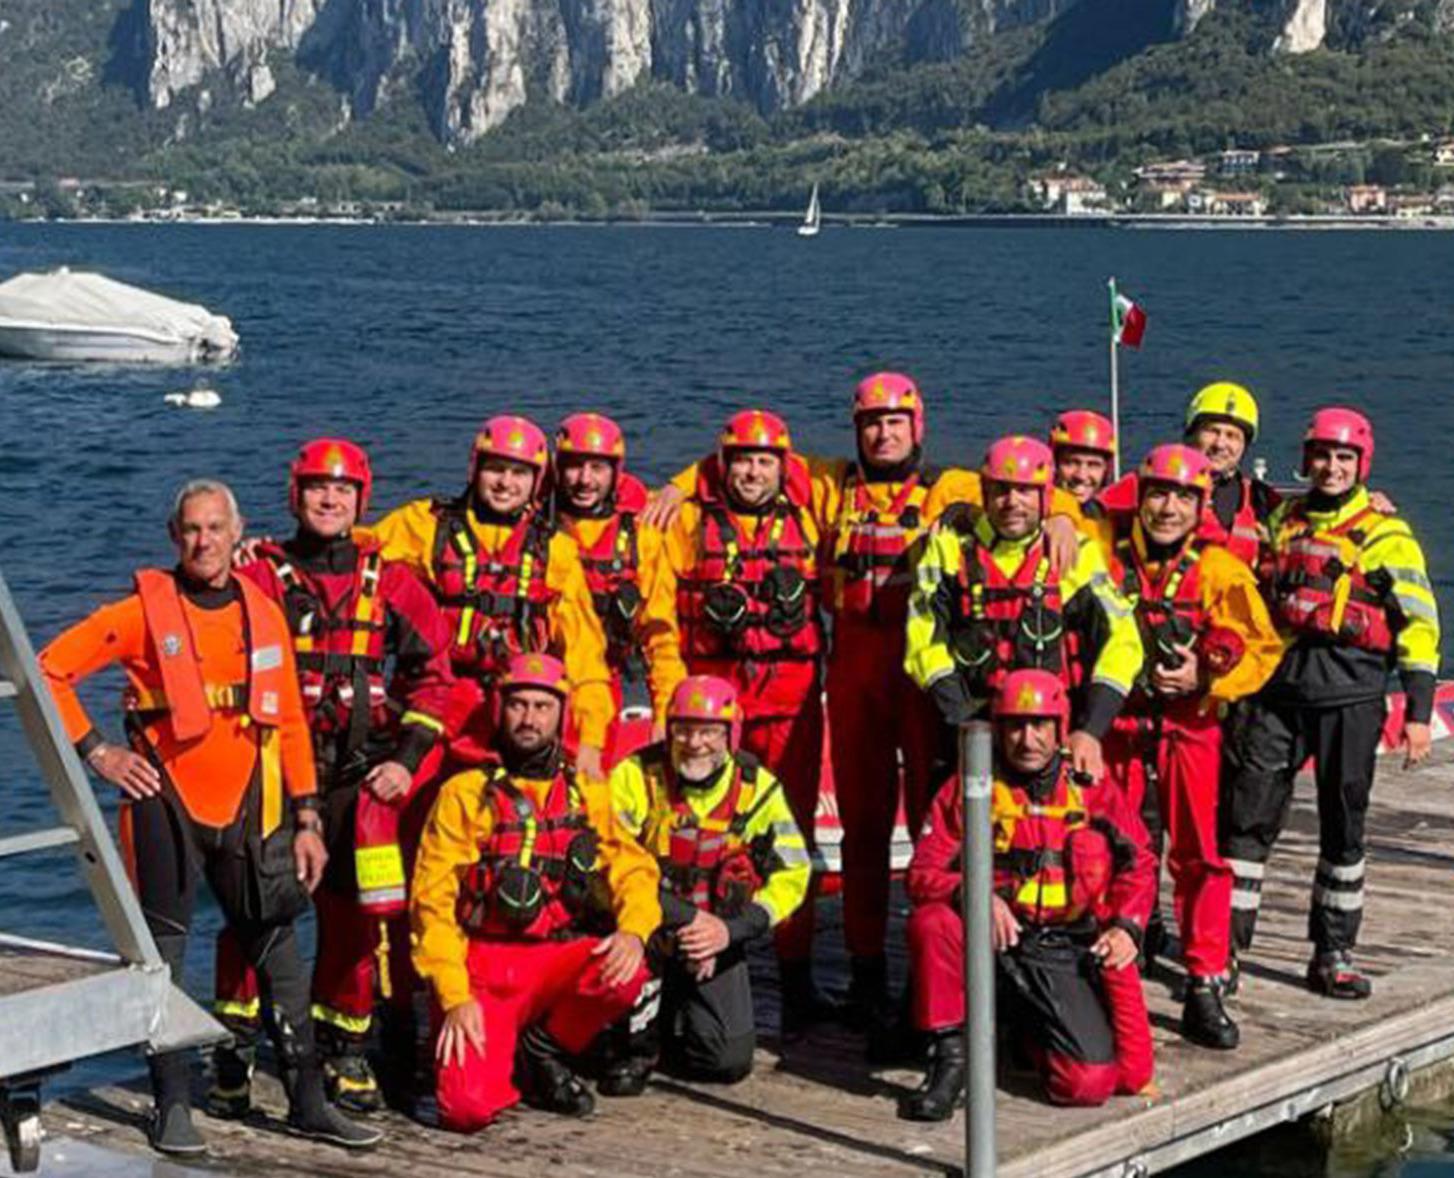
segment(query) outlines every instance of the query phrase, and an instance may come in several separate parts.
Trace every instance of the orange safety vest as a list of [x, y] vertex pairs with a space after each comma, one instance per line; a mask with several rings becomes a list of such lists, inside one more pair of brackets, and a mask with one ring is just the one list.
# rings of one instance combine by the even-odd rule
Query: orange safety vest
[[560, 594], [548, 586], [549, 548], [556, 527], [538, 507], [527, 508], [497, 553], [482, 552], [468, 520], [468, 503], [462, 500], [435, 501], [436, 533], [431, 569], [437, 598], [453, 631], [451, 658], [456, 671], [486, 678], [497, 676], [514, 653], [548, 651], [550, 644], [549, 610]]
[[1073, 780], [1067, 763], [1049, 796], [1036, 801], [1026, 789], [996, 780], [992, 789], [993, 887], [1019, 917], [1036, 925], [1072, 925], [1093, 911], [1108, 889], [1113, 871], [1112, 849], [1104, 834], [1092, 828], [1083, 790]]
[[1388, 614], [1386, 589], [1375, 588], [1360, 562], [1368, 527], [1383, 517], [1374, 508], [1367, 507], [1336, 527], [1320, 532], [1308, 518], [1304, 502], [1289, 507], [1276, 541], [1273, 583], [1273, 608], [1281, 624], [1297, 633], [1323, 636], [1347, 645], [1377, 653], [1392, 652], [1396, 639]]
[[[210, 730], [215, 712], [245, 712], [258, 733], [262, 794], [261, 833], [265, 837], [281, 825], [283, 800], [282, 768], [278, 732], [283, 694], [290, 685], [285, 674], [285, 651], [291, 640], [280, 611], [261, 589], [245, 578], [234, 578], [240, 590], [247, 649], [248, 677], [245, 683], [210, 684], [203, 679], [200, 660], [174, 572], [148, 569], [136, 572], [135, 583], [152, 649], [146, 674], [134, 669], [123, 697], [123, 708], [148, 723], [153, 715], [164, 714], [178, 743], [201, 738]], [[186, 783], [172, 783], [185, 797]]]
[[915, 472], [903, 484], [886, 511], [878, 512], [873, 509], [857, 463], [849, 468], [843, 491], [843, 507], [835, 523], [831, 545], [832, 561], [824, 570], [824, 595], [835, 616], [870, 617], [903, 624], [912, 578], [907, 554], [922, 529], [922, 508], [936, 476], [928, 472]]

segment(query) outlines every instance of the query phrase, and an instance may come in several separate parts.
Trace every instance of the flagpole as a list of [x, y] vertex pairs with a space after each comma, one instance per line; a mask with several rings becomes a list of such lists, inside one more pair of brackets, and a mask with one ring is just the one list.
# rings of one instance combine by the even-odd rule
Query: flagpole
[[1121, 433], [1119, 421], [1118, 339], [1118, 333], [1116, 327], [1116, 302], [1117, 292], [1115, 278], [1111, 277], [1108, 282], [1111, 308], [1111, 325], [1109, 347], [1111, 412], [1112, 425], [1117, 444], [1112, 456], [1113, 472], [1113, 482], [1120, 479], [1120, 467]]

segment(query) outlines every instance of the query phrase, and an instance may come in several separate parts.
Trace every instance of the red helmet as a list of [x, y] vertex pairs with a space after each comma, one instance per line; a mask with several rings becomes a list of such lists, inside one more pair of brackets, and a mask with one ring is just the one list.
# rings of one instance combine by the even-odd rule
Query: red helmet
[[1054, 451], [1066, 447], [1102, 453], [1114, 457], [1118, 444], [1114, 428], [1109, 419], [1098, 413], [1086, 410], [1069, 410], [1058, 415], [1049, 437], [1049, 443]]
[[1048, 504], [1053, 477], [1054, 456], [1049, 447], [1036, 439], [1022, 435], [1013, 435], [996, 440], [987, 448], [980, 470], [981, 480], [1041, 488], [1042, 512]]
[[529, 465], [535, 469], [537, 489], [548, 464], [548, 449], [546, 436], [540, 428], [524, 416], [507, 414], [490, 417], [481, 426], [474, 440], [472, 475], [482, 458], [495, 457], [507, 459]]
[[736, 752], [740, 741], [742, 718], [735, 689], [725, 680], [711, 675], [691, 675], [681, 681], [671, 695], [666, 714], [668, 724], [674, 720], [691, 720], [726, 723], [729, 727], [729, 744], [732, 751]]
[[1307, 447], [1313, 443], [1325, 443], [1352, 448], [1359, 453], [1358, 481], [1364, 484], [1369, 478], [1374, 451], [1374, 437], [1372, 425], [1367, 417], [1355, 410], [1344, 407], [1326, 407], [1315, 413], [1304, 435], [1304, 449], [1303, 470], [1307, 472]]
[[512, 690], [525, 689], [544, 690], [556, 695], [563, 705], [558, 736], [565, 732], [570, 685], [563, 662], [549, 653], [516, 653], [508, 660], [504, 673], [497, 682], [494, 701], [495, 726], [498, 730], [505, 699]]
[[367, 508], [373, 477], [367, 453], [360, 447], [346, 439], [326, 437], [305, 442], [290, 467], [289, 505], [292, 512], [297, 513], [301, 483], [303, 479], [313, 478], [351, 481], [359, 487], [358, 516], [361, 520]]
[[922, 393], [911, 377], [898, 373], [885, 371], [870, 375], [857, 385], [853, 402], [853, 416], [856, 423], [860, 417], [872, 414], [895, 412], [906, 412], [911, 415], [913, 440], [916, 445], [922, 444], [925, 430], [925, 408]]
[[561, 422], [556, 433], [555, 446], [557, 458], [565, 454], [590, 456], [611, 460], [619, 466], [624, 460], [626, 451], [623, 431], [613, 420], [601, 414], [587, 412], [570, 415]]
[[1197, 491], [1204, 506], [1212, 491], [1212, 468], [1209, 460], [1198, 450], [1182, 444], [1163, 444], [1152, 449], [1144, 459], [1138, 472], [1140, 489], [1143, 493], [1147, 485], [1153, 483], [1169, 484]]
[[995, 719], [1007, 717], [1054, 718], [1058, 721], [1062, 735], [1068, 730], [1070, 711], [1065, 685], [1059, 677], [1049, 671], [1038, 669], [1022, 669], [1013, 671], [1006, 675], [993, 702], [992, 714]]
[[718, 455], [722, 470], [727, 468], [727, 451], [737, 449], [759, 449], [777, 452], [785, 459], [792, 451], [791, 437], [786, 423], [781, 417], [767, 410], [753, 409], [736, 413], [728, 421], [719, 435], [718, 444]]

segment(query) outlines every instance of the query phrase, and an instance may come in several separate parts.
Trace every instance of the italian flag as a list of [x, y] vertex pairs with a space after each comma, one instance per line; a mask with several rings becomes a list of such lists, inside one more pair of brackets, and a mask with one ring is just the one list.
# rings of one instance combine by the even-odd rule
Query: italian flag
[[1109, 282], [1112, 336], [1116, 344], [1138, 349], [1144, 336], [1147, 320], [1144, 310], [1131, 299], [1118, 291], [1114, 277]]

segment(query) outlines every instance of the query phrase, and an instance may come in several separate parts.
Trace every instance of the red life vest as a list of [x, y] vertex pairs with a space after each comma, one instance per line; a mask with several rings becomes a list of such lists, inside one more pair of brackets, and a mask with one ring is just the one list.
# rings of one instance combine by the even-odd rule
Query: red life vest
[[1049, 796], [1036, 801], [1026, 789], [997, 780], [992, 787], [992, 818], [994, 842], [993, 888], [1021, 920], [1037, 925], [1073, 925], [1093, 913], [1109, 887], [1113, 870], [1112, 847], [1104, 834], [1092, 828], [1083, 789], [1072, 780], [1068, 761]]
[[770, 510], [759, 519], [752, 547], [743, 547], [735, 516], [717, 499], [703, 499], [695, 567], [678, 581], [677, 601], [682, 651], [687, 658], [744, 658], [750, 661], [813, 660], [821, 653], [824, 643], [819, 608], [819, 586], [814, 547], [803, 525], [801, 505], [788, 495], [780, 495]]
[[[344, 747], [335, 751], [346, 757], [362, 747], [370, 730], [392, 726], [384, 675], [386, 654], [387, 610], [379, 592], [383, 561], [377, 545], [361, 546], [354, 569], [347, 575], [318, 574], [299, 568], [283, 547], [265, 543], [258, 554], [271, 567], [284, 592], [280, 602], [288, 619], [302, 697], [317, 747], [346, 731]], [[359, 699], [367, 700], [365, 708], [354, 707]]]
[[989, 552], [972, 533], [962, 533], [962, 557], [957, 576], [958, 586], [950, 628], [950, 646], [972, 696], [987, 698], [1013, 669], [1044, 669], [1058, 675], [1073, 689], [1083, 681], [1079, 636], [1065, 627], [1060, 571], [1055, 565], [1043, 534], [1027, 549], [1017, 572], [1007, 578]]
[[[1133, 604], [1146, 655], [1142, 678], [1148, 674], [1158, 658], [1174, 659], [1173, 645], [1186, 645], [1201, 637], [1209, 627], [1209, 618], [1203, 604], [1201, 581], [1201, 556], [1205, 547], [1195, 538], [1184, 545], [1175, 560], [1165, 562], [1154, 580], [1139, 554], [1132, 539], [1126, 538], [1117, 543], [1116, 554], [1124, 596]], [[1138, 694], [1144, 695], [1144, 683], [1138, 683]]]
[[1272, 605], [1280, 624], [1298, 634], [1323, 636], [1335, 642], [1378, 653], [1393, 651], [1396, 636], [1388, 616], [1386, 590], [1376, 589], [1360, 563], [1368, 532], [1384, 517], [1371, 507], [1366, 507], [1335, 527], [1321, 531], [1308, 517], [1305, 502], [1289, 507], [1276, 537]]
[[458, 911], [461, 926], [469, 936], [484, 939], [539, 940], [575, 935], [584, 897], [581, 893], [596, 877], [597, 840], [573, 776], [558, 772], [542, 805], [536, 806], [514, 783], [499, 765], [484, 770], [485, 803], [494, 817], [490, 834], [479, 847], [479, 858], [467, 873], [461, 889]]
[[736, 915], [763, 883], [743, 836], [760, 808], [772, 797], [772, 790], [758, 796], [758, 762], [743, 752], [735, 755], [732, 778], [721, 801], [704, 817], [699, 818], [686, 799], [672, 789], [666, 748], [659, 744], [641, 752], [649, 806], [640, 835], [641, 845], [657, 856], [664, 888], [698, 908], [724, 915]]
[[1238, 475], [1241, 488], [1240, 502], [1230, 529], [1224, 527], [1210, 503], [1203, 512], [1195, 537], [1204, 545], [1220, 545], [1251, 567], [1256, 567], [1264, 533], [1255, 508], [1252, 480], [1244, 475]]
[[640, 560], [637, 517], [645, 508], [647, 500], [645, 487], [633, 476], [621, 474], [615, 493], [615, 512], [595, 543], [588, 546], [577, 537], [581, 562], [597, 616], [601, 622], [607, 639], [607, 662], [613, 672], [638, 677], [644, 672], [640, 646], [634, 632], [643, 602], [640, 580]]
[[907, 553], [922, 531], [922, 508], [934, 479], [932, 474], [915, 472], [902, 485], [886, 511], [875, 511], [856, 463], [848, 471], [843, 490], [843, 506], [834, 525], [831, 547], [832, 561], [824, 570], [824, 595], [835, 616], [865, 617], [902, 623], [905, 616], [912, 577]]
[[437, 597], [454, 634], [450, 654], [455, 670], [486, 678], [496, 676], [514, 654], [550, 650], [549, 608], [560, 595], [547, 585], [550, 542], [556, 527], [539, 508], [528, 508], [515, 525], [501, 551], [483, 552], [468, 519], [468, 503], [462, 499], [434, 502], [437, 527], [431, 568]]

